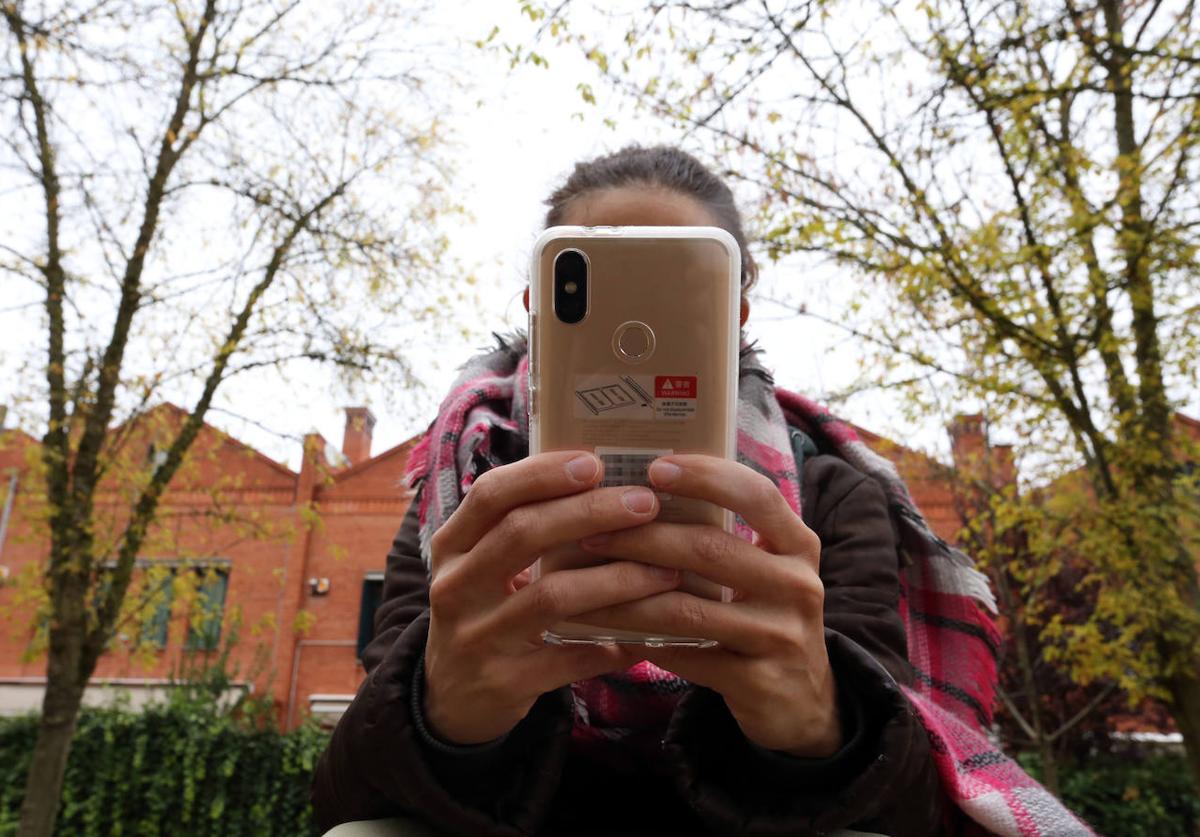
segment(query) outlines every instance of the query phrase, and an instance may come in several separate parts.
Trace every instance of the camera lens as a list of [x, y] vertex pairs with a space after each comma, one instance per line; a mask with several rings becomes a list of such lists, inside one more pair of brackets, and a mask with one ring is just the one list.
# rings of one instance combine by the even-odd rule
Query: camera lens
[[577, 250], [564, 250], [556, 256], [554, 264], [554, 307], [556, 316], [564, 323], [572, 324], [580, 322], [586, 316], [588, 308], [588, 294], [589, 264], [584, 254]]

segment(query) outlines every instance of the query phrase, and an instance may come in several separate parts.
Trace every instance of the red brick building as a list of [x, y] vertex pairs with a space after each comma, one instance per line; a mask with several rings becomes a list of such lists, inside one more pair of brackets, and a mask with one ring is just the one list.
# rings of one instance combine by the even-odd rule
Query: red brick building
[[[366, 408], [350, 408], [340, 452], [318, 435], [306, 436], [302, 468], [296, 472], [209, 426], [203, 430], [184, 469], [165, 496], [158, 526], [139, 563], [143, 575], [158, 570], [205, 573], [198, 600], [166, 602], [138, 627], [123, 628], [97, 668], [88, 701], [99, 701], [115, 687], [130, 691], [135, 702], [167, 687], [170, 673], [187, 647], [204, 648], [212, 638], [197, 632], [196, 607], [202, 608], [202, 624], [229, 632], [235, 614], [240, 614], [240, 637], [231, 654], [244, 687], [272, 696], [282, 724], [289, 729], [310, 713], [335, 718], [353, 695], [364, 674], [357, 653], [369, 636], [387, 551], [412, 496], [400, 483], [413, 440], [373, 456], [370, 449], [374, 418]], [[44, 654], [26, 658], [37, 631], [36, 603], [28, 600], [38, 561], [44, 557], [46, 540], [36, 521], [43, 508], [36, 474], [37, 440], [19, 431], [0, 432], [0, 651], [0, 713], [39, 708], [45, 672]], [[895, 461], [936, 532], [951, 540], [962, 525], [945, 465], [862, 430], [866, 442]], [[129, 450], [155, 457], [154, 439], [181, 420], [181, 410], [165, 405], [151, 414], [160, 429], [119, 429]], [[957, 454], [987, 451], [982, 420], [967, 416], [951, 431]], [[97, 507], [122, 508], [119, 488], [101, 490]], [[152, 637], [149, 653], [130, 653], [138, 638]], [[998, 447], [996, 461], [1011, 470], [1010, 452]]]
[[[151, 567], [203, 572], [199, 602], [169, 601], [149, 654], [131, 652], [144, 627], [123, 628], [99, 664], [87, 700], [100, 702], [114, 686], [129, 692], [136, 703], [163, 689], [186, 648], [207, 646], [194, 625], [195, 607], [205, 608], [228, 635], [235, 613], [240, 617], [239, 639], [230, 653], [244, 687], [271, 694], [283, 723], [290, 727], [309, 712], [336, 709], [355, 691], [364, 671], [357, 660], [362, 616], [378, 593], [386, 552], [412, 496], [400, 483], [411, 441], [371, 456], [372, 415], [365, 408], [349, 408], [341, 453], [316, 434], [305, 437], [303, 463], [298, 473], [209, 426], [204, 428], [189, 459], [164, 499], [158, 525], [138, 566], [143, 574]], [[45, 553], [46, 538], [37, 517], [45, 511], [37, 476], [37, 440], [18, 430], [0, 433], [0, 646], [0, 713], [38, 709], [45, 680], [45, 655], [27, 655], [37, 638], [36, 602], [30, 599], [32, 576]], [[148, 417], [162, 431], [178, 422], [183, 413], [166, 405]], [[112, 487], [97, 494], [98, 517], [103, 518], [105, 506], [122, 507]], [[126, 447], [155, 454], [154, 444], [135, 432]]]

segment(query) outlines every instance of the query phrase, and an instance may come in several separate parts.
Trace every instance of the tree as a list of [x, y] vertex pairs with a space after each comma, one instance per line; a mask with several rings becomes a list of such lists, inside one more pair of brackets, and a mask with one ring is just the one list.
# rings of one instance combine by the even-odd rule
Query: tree
[[[1022, 470], [1030, 480], [1062, 488], [1081, 475], [1073, 507], [1059, 507], [1070, 548], [1088, 562], [1081, 583], [1095, 588], [1095, 607], [1078, 619], [1050, 619], [1040, 634], [1079, 684], [1109, 678], [1131, 694], [1166, 697], [1200, 783], [1200, 587], [1197, 583], [1195, 475], [1177, 464], [1196, 458], [1196, 438], [1177, 432], [1175, 404], [1196, 391], [1200, 309], [1198, 181], [1200, 177], [1200, 27], [1194, 2], [924, 0], [916, 3], [724, 0], [698, 3], [669, 0], [620, 17], [620, 41], [592, 38], [599, 27], [572, 27], [568, 3], [538, 13], [556, 19], [560, 36], [580, 45], [609, 80], [683, 128], [727, 161], [730, 175], [761, 191], [765, 246], [772, 257], [808, 256], [830, 260], [883, 292], [858, 295], [834, 318], [872, 349], [868, 375], [926, 407], [939, 400], [977, 405], [1021, 439]], [[1047, 557], [1064, 546], [1038, 537], [1032, 554]]]
[[[1083, 620], [1095, 607], [1095, 586], [1082, 583], [1087, 574], [1086, 562], [1071, 551], [1061, 529], [1068, 520], [1059, 520], [1054, 509], [1062, 499], [1062, 491], [1048, 498], [1039, 492], [1021, 494], [1009, 446], [989, 446], [982, 416], [958, 416], [951, 428], [955, 463], [941, 475], [952, 488], [957, 517], [965, 524], [957, 539], [990, 577], [1006, 639], [999, 650], [997, 694], [1001, 703], [995, 720], [1000, 737], [1011, 747], [1037, 753], [1042, 781], [1051, 792], [1060, 796], [1059, 766], [1069, 762], [1077, 766], [1098, 742], [1104, 743], [1108, 717], [1128, 710], [1128, 698], [1113, 681], [1093, 681], [1084, 687], [1072, 681], [1068, 672], [1053, 663], [1053, 649], [1040, 639], [1040, 632], [1050, 619]], [[1052, 554], [1033, 554], [1030, 541], [1040, 537], [1061, 547]]]
[[[432, 269], [446, 248], [436, 220], [448, 208], [435, 85], [450, 83], [416, 58], [418, 12], [387, 3], [304, 4], [297, 0], [246, 0], [151, 4], [120, 0], [36, 4], [3, 0], [4, 54], [0, 98], [11, 131], [3, 139], [8, 230], [0, 264], [9, 302], [30, 288], [42, 297], [44, 337], [39, 394], [45, 430], [41, 452], [50, 545], [43, 580], [49, 611], [46, 691], [22, 809], [21, 835], [49, 835], [54, 827], [60, 787], [83, 690], [121, 615], [139, 551], [151, 535], [160, 501], [185, 460], [221, 387], [237, 375], [284, 371], [295, 363], [329, 363], [349, 376], [375, 374], [405, 382], [411, 378], [397, 335], [429, 316], [439, 295]], [[152, 455], [130, 456], [127, 432], [154, 403], [167, 396], [190, 399], [190, 409]], [[95, 504], [97, 487], [118, 479], [129, 504], [117, 513], [101, 513]]]

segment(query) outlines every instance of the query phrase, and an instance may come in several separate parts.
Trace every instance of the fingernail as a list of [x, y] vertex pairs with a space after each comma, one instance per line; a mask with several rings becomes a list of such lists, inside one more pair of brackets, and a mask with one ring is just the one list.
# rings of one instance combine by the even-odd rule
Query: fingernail
[[580, 542], [583, 547], [591, 549], [596, 548], [600, 548], [607, 544], [611, 538], [610, 533], [597, 533], [584, 538]]
[[672, 568], [657, 566], [652, 566], [651, 569], [653, 575], [665, 581], [669, 581], [673, 582], [678, 580], [679, 576], [679, 570]]
[[625, 491], [622, 495], [622, 503], [629, 511], [640, 514], [644, 514], [649, 512], [654, 508], [655, 500], [652, 492], [642, 487], [636, 487]]
[[670, 462], [655, 460], [649, 467], [648, 471], [651, 482], [658, 486], [664, 486], [669, 485], [678, 479], [681, 473], [681, 468], [677, 465]]
[[566, 466], [568, 472], [573, 479], [579, 482], [585, 483], [589, 483], [593, 481], [597, 473], [598, 463], [595, 457], [585, 454], [574, 458], [569, 461]]

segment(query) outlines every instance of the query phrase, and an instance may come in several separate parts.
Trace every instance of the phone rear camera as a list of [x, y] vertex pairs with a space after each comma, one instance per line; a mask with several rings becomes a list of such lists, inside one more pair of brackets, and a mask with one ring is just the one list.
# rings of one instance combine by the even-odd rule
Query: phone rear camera
[[590, 266], [584, 254], [577, 250], [564, 250], [556, 256], [554, 264], [554, 310], [558, 319], [567, 324], [577, 323], [584, 319], [588, 310], [588, 285]]

